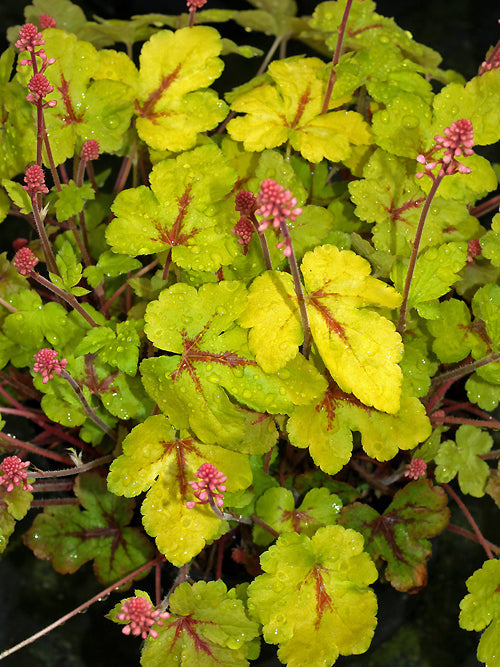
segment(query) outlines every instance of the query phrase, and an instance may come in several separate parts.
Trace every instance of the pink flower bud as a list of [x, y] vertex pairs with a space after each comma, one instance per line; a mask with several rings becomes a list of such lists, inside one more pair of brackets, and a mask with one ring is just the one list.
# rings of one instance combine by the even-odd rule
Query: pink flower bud
[[15, 43], [16, 48], [22, 51], [34, 52], [35, 48], [45, 43], [42, 35], [34, 25], [30, 23], [25, 23], [19, 31], [18, 39]]
[[31, 92], [26, 99], [31, 102], [35, 102], [53, 92], [54, 88], [50, 83], [48, 79], [41, 73], [37, 73], [29, 80], [28, 87]]
[[81, 159], [85, 161], [96, 160], [99, 156], [99, 143], [95, 140], [88, 140], [84, 142], [81, 151]]
[[48, 193], [49, 191], [45, 184], [45, 175], [43, 169], [37, 165], [33, 165], [28, 167], [25, 174], [24, 180], [26, 184], [22, 189], [26, 190], [33, 199], [38, 193]]
[[127, 621], [128, 623], [122, 630], [123, 634], [129, 635], [140, 636], [144, 639], [149, 635], [155, 639], [159, 633], [151, 628], [155, 624], [160, 626], [164, 626], [163, 619], [169, 618], [170, 614], [167, 612], [161, 612], [153, 608], [152, 604], [146, 597], [133, 597], [123, 601], [120, 612], [115, 617], [121, 621]]
[[5, 492], [9, 493], [22, 484], [22, 489], [29, 492], [33, 491], [33, 487], [27, 481], [27, 475], [26, 468], [30, 466], [30, 461], [22, 461], [18, 456], [11, 456], [5, 458], [0, 465], [0, 471], [3, 473], [0, 477], [0, 485], [7, 487]]
[[206, 4], [207, 0], [187, 0], [187, 7], [190, 11], [194, 11], [201, 8]]
[[44, 348], [34, 355], [35, 361], [33, 371], [37, 373], [41, 373], [43, 378], [43, 384], [46, 384], [49, 380], [53, 379], [53, 373], [60, 375], [62, 371], [66, 368], [68, 362], [65, 358], [61, 360], [57, 359], [58, 352], [52, 349]]
[[417, 481], [420, 477], [424, 477], [426, 475], [427, 465], [423, 459], [419, 458], [415, 458], [411, 460], [405, 473], [405, 477], [408, 477]]
[[28, 247], [22, 247], [17, 251], [12, 264], [17, 270], [20, 275], [26, 276], [30, 274], [33, 269], [39, 261], [39, 260], [34, 254]]
[[39, 17], [40, 29], [44, 30], [48, 28], [55, 28], [57, 27], [57, 23], [55, 19], [49, 15], [45, 14], [41, 14]]
[[195, 475], [202, 481], [188, 481], [198, 502], [192, 501], [185, 503], [190, 510], [197, 504], [207, 504], [213, 502], [219, 508], [223, 506], [225, 487], [224, 482], [228, 479], [223, 473], [217, 470], [216, 466], [209, 463], [203, 463]]

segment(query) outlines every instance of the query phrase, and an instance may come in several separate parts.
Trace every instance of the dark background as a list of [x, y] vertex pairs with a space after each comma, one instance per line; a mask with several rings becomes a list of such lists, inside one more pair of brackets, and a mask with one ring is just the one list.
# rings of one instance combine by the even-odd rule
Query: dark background
[[[378, 626], [372, 649], [363, 656], [338, 659], [338, 667], [477, 667], [475, 655], [479, 635], [458, 628], [458, 604], [465, 594], [465, 580], [484, 560], [482, 548], [446, 531], [433, 544], [433, 558], [429, 565], [429, 586], [417, 596], [399, 594], [387, 586], [375, 585], [380, 605]], [[54, 572], [49, 564], [35, 559], [30, 551], [22, 547], [20, 537], [24, 527], [19, 525], [9, 548], [0, 563], [0, 651], [22, 640], [97, 593], [100, 588], [93, 577], [91, 567], [87, 565], [74, 575], [61, 577]], [[378, 0], [377, 11], [386, 16], [393, 16], [398, 24], [412, 33], [415, 39], [436, 49], [443, 57], [442, 68], [458, 70], [468, 78], [474, 76], [487, 51], [500, 37], [500, 5], [498, 1], [458, 0]], [[42, 639], [2, 662], [7, 667], [136, 667], [139, 663], [140, 641], [122, 636], [119, 627], [103, 618], [116, 599], [111, 599], [93, 607]], [[135, 14], [153, 12], [175, 14], [185, 10], [185, 0], [80, 0], [77, 4], [83, 8], [89, 18], [96, 14], [104, 18], [128, 18]], [[5, 30], [9, 25], [22, 24], [25, 1], [0, 0], [0, 48], [6, 47]], [[481, 525], [490, 525], [497, 520], [497, 511], [489, 498], [467, 504]], [[254, 43], [254, 37], [259, 37], [257, 45], [265, 51], [273, 39], [247, 34], [235, 25], [223, 24], [224, 34], [241, 43]], [[250, 9], [251, 5], [243, 0], [209, 0], [206, 8]], [[271, 648], [255, 663], [261, 667], [279, 664], [273, 656], [275, 650]], [[318, 3], [311, 0], [298, 0], [299, 13], [310, 14]], [[152, 578], [138, 583], [138, 587], [153, 590]], [[452, 522], [467, 527], [460, 516], [454, 516]], [[24, 529], [32, 523], [29, 516]]]

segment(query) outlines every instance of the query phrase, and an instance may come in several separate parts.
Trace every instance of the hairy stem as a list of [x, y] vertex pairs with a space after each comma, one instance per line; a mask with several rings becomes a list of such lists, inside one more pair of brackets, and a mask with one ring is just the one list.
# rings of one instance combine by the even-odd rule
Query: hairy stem
[[493, 353], [482, 359], [472, 362], [466, 364], [438, 375], [433, 378], [431, 385], [439, 385], [450, 380], [456, 380], [469, 374], [482, 367], [495, 362], [500, 361], [500, 353]]
[[474, 519], [465, 505], [460, 498], [448, 484], [444, 483], [441, 485], [446, 491], [455, 501], [465, 516], [477, 537], [479, 542], [485, 551], [489, 559], [493, 559], [494, 557], [491, 550]]
[[100, 326], [91, 316], [81, 305], [74, 296], [68, 293], [56, 286], [51, 282], [39, 274], [33, 271], [29, 272], [30, 277], [60, 298], [77, 311], [91, 326], [96, 327]]
[[114, 456], [110, 455], [106, 455], [92, 461], [91, 462], [70, 468], [60, 470], [35, 473], [30, 473], [30, 478], [37, 479], [47, 479], [66, 476], [77, 475], [103, 465], [112, 461]]
[[[448, 524], [446, 528], [447, 530], [451, 531], [478, 543], [480, 542], [476, 534], [472, 532], [460, 527], [453, 524]], [[500, 547], [489, 541], [485, 540], [486, 543], [492, 551], [500, 555]]]
[[31, 199], [34, 219], [37, 232], [41, 242], [46, 264], [47, 264], [48, 270], [56, 275], [59, 275], [59, 270], [56, 263], [54, 255], [45, 230], [44, 224], [41, 218], [38, 202], [36, 196], [32, 196]]
[[299, 270], [289, 231], [284, 219], [280, 224], [281, 231], [285, 244], [285, 248], [290, 248], [291, 252], [288, 258], [290, 268], [293, 280], [294, 288], [298, 303], [304, 336], [302, 347], [302, 353], [305, 358], [308, 359], [312, 340], [311, 333], [304, 294], [300, 278]]
[[406, 321], [408, 313], [408, 303], [410, 290], [416, 263], [423, 230], [430, 206], [443, 177], [441, 174], [435, 178], [422, 208], [414, 240], [403, 292], [403, 301], [400, 309], [397, 327], [397, 331], [402, 335], [406, 327]]
[[54, 460], [66, 465], [72, 463], [70, 458], [53, 451], [36, 446], [31, 443], [25, 442], [14, 437], [10, 436], [3, 432], [0, 435], [0, 442], [2, 447], [6, 447], [24, 450], [43, 457]]
[[66, 370], [62, 370], [59, 375], [67, 380], [76, 393], [88, 418], [92, 420], [97, 426], [113, 439], [116, 439], [116, 434], [104, 421], [97, 416], [87, 401], [78, 383]]
[[332, 61], [332, 67], [322, 107], [321, 113], [323, 114], [327, 112], [336, 78], [335, 67], [339, 62], [342, 51], [347, 24], [353, 0], [347, 0], [341, 23], [338, 29], [338, 34], [336, 46]]

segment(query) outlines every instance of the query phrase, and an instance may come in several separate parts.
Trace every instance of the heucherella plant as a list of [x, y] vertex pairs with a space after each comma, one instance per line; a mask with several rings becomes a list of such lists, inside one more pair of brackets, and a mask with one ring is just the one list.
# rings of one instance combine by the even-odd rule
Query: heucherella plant
[[[128, 21], [89, 20], [71, 0], [37, 0], [25, 9], [26, 23], [8, 30], [11, 45], [0, 58], [0, 220], [15, 221], [17, 238], [0, 257], [0, 411], [5, 419], [0, 437], [0, 552], [28, 511], [32, 521], [23, 544], [61, 574], [72, 574], [90, 560], [103, 590], [32, 637], [0, 653], [0, 661], [112, 592], [114, 599], [107, 617], [141, 645], [142, 667], [173, 665], [246, 665], [258, 659], [261, 640], [277, 647], [278, 660], [293, 667], [333, 665], [339, 657], [368, 652], [377, 624], [377, 589], [416, 593], [433, 582], [426, 569], [436, 540], [448, 528], [457, 540], [474, 540], [487, 560], [467, 581], [457, 621], [463, 629], [482, 632], [477, 657], [490, 667], [500, 664], [500, 546], [492, 524], [475, 521], [467, 503], [488, 496], [500, 507], [500, 454], [490, 433], [500, 427], [493, 413], [500, 400], [500, 256], [499, 167], [483, 157], [482, 148], [500, 141], [500, 43], [490, 50], [472, 80], [440, 67], [441, 57], [377, 11], [373, 0], [326, 0], [301, 17], [290, 0], [251, 0], [255, 10], [215, 10], [204, 0], [188, 0], [183, 15], [139, 15]], [[275, 37], [269, 53], [222, 36], [230, 21]], [[248, 60], [253, 74], [222, 94], [220, 80], [228, 56]], [[29, 441], [17, 436], [12, 416], [32, 422], [35, 436]], [[286, 56], [289, 41], [306, 44], [316, 55]], [[462, 512], [472, 530], [453, 524], [450, 509]], [[123, 599], [125, 591], [152, 572], [143, 589]]]

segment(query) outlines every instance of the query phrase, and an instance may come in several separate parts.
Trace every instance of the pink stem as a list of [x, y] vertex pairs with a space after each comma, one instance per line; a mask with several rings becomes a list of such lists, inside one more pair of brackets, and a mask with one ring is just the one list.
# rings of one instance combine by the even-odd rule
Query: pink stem
[[451, 487], [447, 484], [443, 483], [441, 486], [445, 489], [448, 494], [452, 497], [460, 508], [467, 519], [478, 539], [478, 541], [484, 549], [489, 559], [493, 559], [494, 557], [491, 551], [489, 546], [486, 541], [479, 528], [469, 511], [460, 498]]

